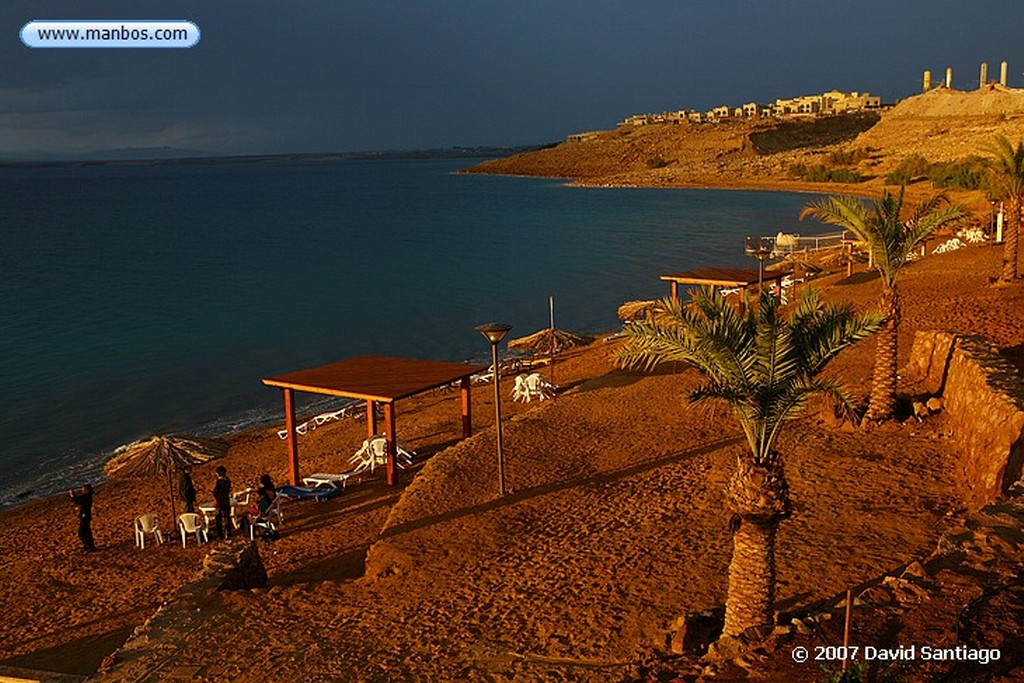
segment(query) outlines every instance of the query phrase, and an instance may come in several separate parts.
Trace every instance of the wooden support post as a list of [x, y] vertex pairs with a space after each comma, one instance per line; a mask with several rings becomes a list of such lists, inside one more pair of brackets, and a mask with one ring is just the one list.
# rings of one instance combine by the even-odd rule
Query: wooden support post
[[462, 425], [462, 434], [463, 438], [469, 438], [472, 434], [471, 403], [471, 381], [469, 377], [463, 377], [460, 383], [461, 403]]
[[741, 316], [745, 313], [747, 292], [747, 286], [741, 286], [738, 295], [738, 311]]
[[300, 484], [299, 462], [298, 457], [294, 393], [292, 389], [284, 388], [283, 393], [285, 417], [285, 428], [287, 432], [286, 441], [286, 449], [289, 466], [289, 480], [294, 487]]
[[852, 243], [847, 245], [847, 277], [851, 277], [854, 273], [853, 248]]
[[675, 281], [671, 281], [670, 284], [671, 299], [674, 301], [678, 301], [678, 283]]
[[376, 403], [372, 400], [367, 400], [367, 412], [366, 416], [367, 426], [367, 433], [369, 439], [377, 435], [378, 426], [376, 412]]
[[394, 401], [384, 403], [384, 427], [387, 446], [387, 462], [386, 466], [387, 484], [393, 487], [397, 482], [397, 445]]

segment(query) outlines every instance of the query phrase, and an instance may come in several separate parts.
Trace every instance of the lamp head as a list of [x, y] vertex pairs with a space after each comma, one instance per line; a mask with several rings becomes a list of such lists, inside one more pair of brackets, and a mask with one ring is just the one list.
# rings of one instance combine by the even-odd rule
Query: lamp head
[[766, 239], [754, 237], [746, 237], [745, 246], [745, 252], [748, 256], [752, 256], [760, 261], [766, 260], [772, 253], [772, 248], [770, 242]]
[[478, 326], [474, 329], [486, 338], [492, 344], [497, 346], [511, 329], [511, 326], [499, 323], [492, 322], [487, 324]]

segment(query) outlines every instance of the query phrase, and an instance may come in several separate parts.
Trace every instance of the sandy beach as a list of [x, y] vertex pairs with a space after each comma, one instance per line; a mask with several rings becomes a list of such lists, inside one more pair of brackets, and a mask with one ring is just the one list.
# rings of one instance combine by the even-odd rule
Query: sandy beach
[[[135, 670], [129, 649], [100, 680], [266, 680], [268, 668], [278, 679], [304, 680], [629, 680], [651, 660], [667, 655], [669, 627], [681, 614], [722, 605], [731, 546], [723, 506], [723, 488], [741, 444], [739, 431], [727, 414], [689, 406], [682, 396], [696, 376], [680, 367], [648, 375], [615, 369], [615, 339], [571, 353], [556, 365], [557, 400], [523, 404], [505, 401], [509, 496], [497, 497], [491, 387], [479, 386], [473, 394], [475, 436], [458, 443], [458, 394], [429, 394], [398, 404], [398, 427], [404, 442], [425, 457], [393, 489], [371, 476], [330, 501], [288, 503], [280, 541], [258, 547], [269, 577], [267, 589], [218, 592], [194, 608], [201, 618], [158, 658]], [[100, 551], [86, 556], [78, 550], [73, 506], [65, 496], [34, 501], [0, 514], [0, 571], [5, 577], [0, 609], [5, 616], [0, 665], [88, 675], [197, 572], [207, 548], [190, 543], [186, 549], [169, 529], [166, 479], [109, 482], [98, 487], [93, 526]], [[922, 422], [888, 423], [866, 434], [834, 424], [814, 409], [793, 424], [781, 442], [796, 511], [778, 536], [780, 610], [798, 610], [929, 555], [942, 533], [964, 519], [953, 472], [956, 447], [940, 414]], [[927, 258], [905, 269], [900, 365], [906, 360], [915, 329], [940, 329], [985, 335], [1021, 367], [1024, 356], [1024, 286], [992, 287], [1002, 249], [983, 246]], [[224, 464], [237, 488], [253, 484], [262, 472], [285, 479], [285, 446], [272, 429], [233, 436]], [[337, 470], [365, 437], [365, 423], [351, 419], [327, 424], [300, 438], [303, 471]], [[843, 353], [832, 368], [858, 396], [868, 392], [874, 343], [869, 339]], [[871, 307], [879, 291], [874, 277], [836, 275], [821, 279], [828, 296]], [[161, 514], [168, 543], [140, 551], [133, 543], [132, 518], [147, 510]], [[194, 474], [202, 498], [212, 486], [213, 465], [205, 465]]]

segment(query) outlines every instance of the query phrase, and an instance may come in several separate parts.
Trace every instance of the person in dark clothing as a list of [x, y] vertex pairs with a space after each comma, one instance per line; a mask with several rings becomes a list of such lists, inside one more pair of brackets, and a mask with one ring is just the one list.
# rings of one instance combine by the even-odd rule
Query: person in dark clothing
[[260, 481], [260, 489], [265, 489], [270, 492], [270, 501], [276, 496], [276, 487], [273, 482], [272, 479], [268, 473], [266, 473], [261, 476]]
[[191, 476], [192, 470], [191, 466], [187, 465], [182, 468], [179, 483], [179, 496], [183, 503], [184, 511], [188, 513], [195, 513], [196, 490]]
[[83, 545], [84, 552], [92, 552], [96, 550], [93, 535], [91, 529], [91, 522], [93, 495], [93, 487], [87, 483], [84, 487], [78, 490], [69, 490], [69, 495], [78, 507], [79, 524], [78, 535]]
[[220, 539], [230, 537], [232, 504], [231, 499], [231, 483], [227, 476], [227, 472], [225, 466], [218, 466], [215, 471], [217, 476], [213, 490], [213, 497], [217, 508], [216, 523], [216, 533]]

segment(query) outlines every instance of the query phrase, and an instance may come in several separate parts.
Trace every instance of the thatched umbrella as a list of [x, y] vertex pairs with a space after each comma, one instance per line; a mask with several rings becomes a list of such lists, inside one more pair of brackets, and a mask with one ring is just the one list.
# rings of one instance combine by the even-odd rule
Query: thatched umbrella
[[228, 450], [227, 444], [220, 440], [178, 435], [156, 436], [121, 446], [114, 452], [114, 456], [104, 465], [104, 472], [108, 477], [167, 475], [168, 480], [172, 513], [172, 520], [176, 519], [175, 494], [173, 480], [173, 472], [187, 465], [197, 465], [223, 456]]
[[660, 306], [660, 302], [655, 300], [639, 300], [624, 303], [618, 308], [617, 313], [620, 320], [625, 323], [629, 322], [642, 321], [651, 319]]
[[524, 337], [508, 341], [508, 348], [531, 352], [537, 355], [553, 355], [570, 348], [588, 345], [594, 341], [593, 337], [563, 330], [548, 328]]

